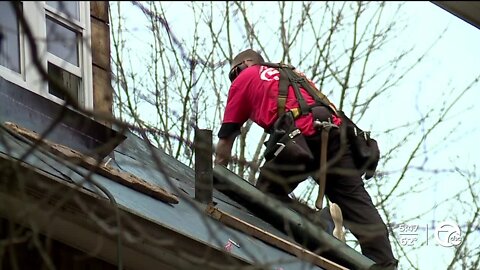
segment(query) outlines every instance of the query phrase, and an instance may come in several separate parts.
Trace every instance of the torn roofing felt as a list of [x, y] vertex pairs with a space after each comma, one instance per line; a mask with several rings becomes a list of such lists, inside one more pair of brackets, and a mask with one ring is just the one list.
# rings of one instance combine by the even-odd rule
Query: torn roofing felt
[[[164, 188], [167, 192], [178, 195], [179, 202], [170, 204], [119, 183], [99, 173], [91, 173], [85, 168], [72, 162], [60, 159], [56, 156], [44, 151], [39, 146], [32, 151], [32, 144], [28, 141], [14, 135], [2, 128], [0, 136], [0, 154], [14, 160], [22, 158], [23, 162], [58, 179], [77, 184], [101, 197], [107, 198], [96, 186], [85, 180], [86, 175], [90, 175], [92, 181], [101, 184], [115, 199], [119, 206], [136, 215], [153, 222], [217, 250], [222, 250], [251, 264], [264, 266], [264, 269], [324, 269], [270, 245], [251, 236], [230, 228], [203, 214], [200, 207], [186, 198], [193, 198], [193, 170], [157, 149], [152, 151], [159, 156], [167, 176], [158, 170], [151, 157], [152, 153], [150, 147], [135, 135], [129, 133], [126, 140], [115, 151], [115, 159], [109, 162], [111, 166], [125, 172], [133, 174], [149, 183]], [[216, 207], [256, 226], [290, 241], [289, 237], [274, 228], [251, 214], [240, 205], [234, 202], [224, 195], [215, 190], [214, 195], [214, 202]]]

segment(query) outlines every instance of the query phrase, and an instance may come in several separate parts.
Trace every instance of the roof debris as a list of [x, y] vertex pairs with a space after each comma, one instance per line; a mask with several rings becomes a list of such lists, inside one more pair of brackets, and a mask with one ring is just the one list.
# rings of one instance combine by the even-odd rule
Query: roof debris
[[42, 138], [38, 133], [22, 127], [14, 123], [9, 122], [5, 122], [4, 125], [7, 129], [28, 139], [35, 143], [37, 143], [52, 153], [61, 157], [68, 161], [81, 166], [85, 168], [133, 189], [165, 202], [173, 204], [177, 204], [179, 200], [177, 196], [170, 193], [161, 187], [155, 186], [140, 178], [130, 173], [121, 171], [107, 164], [102, 164], [96, 160], [64, 145], [54, 143]]

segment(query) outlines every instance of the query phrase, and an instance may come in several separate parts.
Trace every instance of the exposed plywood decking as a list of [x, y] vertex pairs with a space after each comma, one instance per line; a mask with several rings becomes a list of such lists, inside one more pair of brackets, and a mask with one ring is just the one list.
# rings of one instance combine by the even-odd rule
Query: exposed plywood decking
[[63, 145], [50, 142], [46, 139], [42, 139], [40, 135], [33, 131], [26, 129], [13, 123], [7, 122], [3, 125], [9, 130], [45, 147], [51, 152], [75, 164], [77, 164], [110, 179], [120, 183], [133, 189], [165, 202], [173, 204], [177, 204], [179, 201], [176, 195], [172, 194], [160, 187], [155, 186], [140, 178], [130, 173], [121, 171], [108, 165], [101, 164], [93, 158], [82, 154], [70, 148]]

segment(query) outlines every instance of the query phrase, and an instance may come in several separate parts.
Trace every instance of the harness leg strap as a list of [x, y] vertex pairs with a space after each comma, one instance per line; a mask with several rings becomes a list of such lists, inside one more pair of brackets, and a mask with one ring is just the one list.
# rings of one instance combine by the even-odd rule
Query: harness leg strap
[[318, 193], [315, 205], [317, 209], [323, 209], [323, 201], [325, 190], [326, 177], [327, 169], [327, 156], [328, 138], [330, 130], [333, 127], [338, 128], [338, 126], [328, 121], [321, 122], [317, 120], [314, 123], [314, 127], [321, 130], [321, 144], [320, 163], [318, 177], [317, 176], [319, 186]]
[[318, 193], [315, 205], [317, 209], [322, 209], [323, 207], [323, 200], [325, 189], [326, 176], [327, 162], [327, 158], [328, 136], [328, 130], [324, 128], [321, 132], [321, 142], [320, 165], [319, 173], [318, 177], [319, 181], [319, 186]]

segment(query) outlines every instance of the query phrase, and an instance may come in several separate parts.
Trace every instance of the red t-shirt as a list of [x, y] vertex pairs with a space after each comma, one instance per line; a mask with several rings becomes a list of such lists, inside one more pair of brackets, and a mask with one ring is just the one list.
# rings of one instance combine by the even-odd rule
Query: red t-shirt
[[[233, 82], [230, 88], [224, 113], [223, 124], [227, 124], [232, 123], [241, 126], [249, 119], [268, 131], [277, 118], [277, 107], [279, 87], [279, 78], [280, 74], [277, 69], [265, 66], [254, 65], [244, 69]], [[311, 113], [300, 117], [296, 120], [296, 124], [303, 134], [307, 136], [314, 134], [313, 121]], [[299, 106], [294, 93], [293, 87], [289, 86], [286, 104], [285, 105], [287, 111], [294, 108], [298, 108]], [[300, 88], [303, 96], [308, 105], [315, 103], [315, 100], [310, 96], [306, 90]]]

